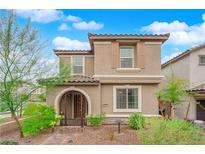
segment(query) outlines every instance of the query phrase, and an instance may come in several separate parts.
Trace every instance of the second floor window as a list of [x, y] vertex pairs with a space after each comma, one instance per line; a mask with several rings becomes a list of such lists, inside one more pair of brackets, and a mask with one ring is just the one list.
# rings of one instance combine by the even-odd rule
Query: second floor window
[[82, 74], [80, 75], [84, 74], [84, 67], [83, 63], [84, 65], [84, 61], [83, 57], [73, 57], [73, 72], [74, 76], [76, 74]]
[[134, 47], [130, 46], [121, 46], [120, 49], [120, 67], [123, 68], [133, 68], [134, 66]]
[[199, 58], [199, 65], [205, 65], [205, 55], [200, 55]]

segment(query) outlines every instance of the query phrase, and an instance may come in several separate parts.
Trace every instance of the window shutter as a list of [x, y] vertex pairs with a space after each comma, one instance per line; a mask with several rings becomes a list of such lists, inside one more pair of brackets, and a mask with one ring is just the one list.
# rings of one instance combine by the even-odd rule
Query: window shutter
[[118, 68], [119, 64], [119, 57], [120, 59], [119, 54], [119, 42], [113, 42], [112, 45], [112, 68], [115, 69], [113, 68]]
[[144, 69], [145, 67], [145, 60], [144, 51], [145, 53], [144, 48], [144, 42], [140, 42], [136, 44], [137, 54], [137, 67], [140, 68]]

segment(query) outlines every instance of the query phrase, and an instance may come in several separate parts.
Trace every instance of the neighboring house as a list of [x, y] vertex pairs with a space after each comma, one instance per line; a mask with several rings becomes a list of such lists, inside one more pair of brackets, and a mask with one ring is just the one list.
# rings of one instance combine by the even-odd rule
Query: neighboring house
[[21, 95], [26, 94], [28, 95], [29, 93], [30, 97], [29, 100], [32, 101], [36, 102], [37, 101], [41, 101], [39, 97], [46, 92], [46, 88], [45, 87], [41, 87], [36, 89], [33, 89], [35, 88], [29, 85], [25, 84], [17, 90], [17, 94], [15, 95]]
[[120, 118], [122, 119], [128, 117], [131, 113], [136, 112], [142, 113], [144, 115], [154, 116], [158, 114], [158, 103], [155, 94], [158, 89], [158, 86], [163, 77], [161, 74], [161, 45], [169, 38], [169, 34], [155, 35], [143, 35], [131, 34], [133, 35], [123, 34], [116, 35], [110, 34], [88, 34], [91, 50], [60, 50], [56, 49], [55, 53], [58, 57], [60, 62], [62, 62], [69, 67], [71, 65], [73, 69], [72, 74], [74, 75], [62, 84], [56, 87], [48, 96], [46, 100], [48, 104], [53, 105], [56, 109], [58, 113], [65, 116], [64, 125], [79, 125], [87, 114], [94, 114], [105, 113], [107, 118], [107, 122], [112, 122]]
[[41, 97], [41, 95], [45, 94], [46, 90], [46, 88], [45, 88], [41, 87], [43, 88], [39, 88], [35, 90], [31, 93], [31, 97], [30, 100], [35, 102], [40, 101], [42, 101], [40, 97]]
[[[184, 79], [188, 82], [188, 86], [189, 86], [188, 90], [194, 93], [195, 96], [192, 99], [189, 113], [188, 118], [192, 120], [204, 120], [205, 122], [205, 44], [201, 44], [190, 49], [177, 56], [163, 64], [162, 65], [162, 74], [166, 76], [170, 75], [173, 72], [177, 76]], [[184, 99], [186, 100], [182, 104], [177, 106], [176, 113], [179, 118], [185, 118], [186, 113], [188, 106], [189, 98]]]

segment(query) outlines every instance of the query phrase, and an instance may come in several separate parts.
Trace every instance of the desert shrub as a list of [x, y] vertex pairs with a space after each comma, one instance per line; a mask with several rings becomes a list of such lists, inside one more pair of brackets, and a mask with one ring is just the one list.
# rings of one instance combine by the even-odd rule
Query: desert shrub
[[45, 129], [53, 127], [59, 122], [60, 118], [56, 116], [56, 113], [54, 108], [46, 104], [42, 103], [32, 103], [27, 106], [26, 106], [24, 110], [25, 120], [23, 120], [22, 127], [23, 133], [25, 137], [32, 135], [36, 135], [37, 134], [41, 131]]
[[186, 121], [177, 119], [173, 120], [167, 120], [163, 118], [149, 118], [146, 123], [144, 128], [139, 130], [138, 133], [139, 138], [141, 143], [146, 144], [161, 144], [165, 145], [166, 144], [170, 145], [177, 144], [205, 144], [205, 136], [201, 133], [203, 133], [201, 129], [194, 124], [187, 122]]
[[4, 140], [6, 141], [0, 141], [0, 145], [18, 145], [19, 144], [18, 141]]
[[133, 113], [133, 115], [132, 113], [128, 119], [128, 124], [130, 128], [135, 129], [139, 129], [144, 127], [145, 122], [145, 118], [141, 115], [137, 113]]
[[92, 126], [98, 126], [102, 125], [105, 119], [105, 114], [103, 113], [95, 115], [88, 115], [86, 118], [86, 119], [89, 125], [90, 124]]
[[38, 103], [36, 102], [32, 102], [27, 104], [26, 105], [23, 111], [23, 115], [26, 115], [27, 116], [34, 112], [36, 110], [37, 110]]

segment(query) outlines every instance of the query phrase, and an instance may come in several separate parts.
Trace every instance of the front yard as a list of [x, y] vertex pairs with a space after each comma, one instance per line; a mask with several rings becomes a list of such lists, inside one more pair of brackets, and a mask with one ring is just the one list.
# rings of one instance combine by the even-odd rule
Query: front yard
[[102, 145], [104, 144], [111, 145], [115, 144], [122, 145], [151, 144], [161, 145], [162, 144], [205, 144], [205, 136], [203, 130], [192, 124], [181, 120], [166, 120], [163, 118], [145, 118], [145, 122], [144, 127], [137, 130], [132, 129], [127, 125], [121, 125], [121, 132], [122, 133], [118, 134], [118, 129], [117, 125], [103, 125], [96, 127], [86, 126], [82, 133], [80, 127], [68, 126], [56, 126], [53, 133], [51, 129], [46, 130], [35, 136], [22, 139], [21, 140], [18, 131], [13, 131], [9, 133], [4, 134], [0, 137], [1, 141], [10, 140], [19, 142], [19, 144], [45, 144], [43, 145], [51, 144], [55, 144], [59, 145], [60, 144], [67, 145], [71, 144], [78, 145]]
[[1, 141], [6, 140], [18, 141], [20, 145], [21, 144], [36, 144], [51, 145], [55, 144], [59, 145], [60, 144], [67, 145], [71, 144], [78, 145], [109, 145], [118, 144], [130, 145], [128, 144], [134, 145], [138, 144], [137, 136], [136, 135], [136, 131], [131, 129], [126, 125], [121, 125], [121, 132], [119, 135], [118, 132], [117, 125], [102, 125], [97, 128], [87, 126], [82, 133], [81, 130], [79, 127], [70, 126], [56, 126], [54, 132], [50, 130], [45, 131], [36, 136], [23, 139], [20, 139], [19, 133], [18, 131], [14, 131], [10, 133], [5, 134], [0, 137]]

